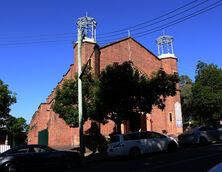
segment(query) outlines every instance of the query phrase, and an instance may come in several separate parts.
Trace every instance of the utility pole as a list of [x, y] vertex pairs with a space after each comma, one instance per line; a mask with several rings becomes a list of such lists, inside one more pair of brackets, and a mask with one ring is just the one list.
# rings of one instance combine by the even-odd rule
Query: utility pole
[[82, 58], [81, 53], [82, 43], [83, 39], [86, 39], [88, 41], [94, 42], [96, 33], [95, 35], [96, 22], [93, 18], [86, 16], [87, 17], [82, 17], [78, 19], [77, 23], [78, 27], [78, 52], [77, 50], [78, 56], [78, 61], [77, 59], [78, 65], [78, 103], [79, 121], [79, 137], [80, 149], [80, 153], [82, 158], [84, 157], [85, 149], [84, 139], [83, 134], [84, 129], [83, 128], [83, 109], [82, 96], [83, 98], [82, 91], [82, 77], [84, 74], [84, 69], [82, 72]]
[[79, 121], [79, 137], [80, 147], [80, 151], [81, 157], [84, 157], [84, 152], [85, 152], [84, 148], [83, 127], [83, 115], [82, 98], [82, 81], [80, 76], [82, 73], [82, 60], [81, 55], [82, 39], [83, 39], [82, 36], [82, 31], [79, 27], [78, 29], [78, 105]]

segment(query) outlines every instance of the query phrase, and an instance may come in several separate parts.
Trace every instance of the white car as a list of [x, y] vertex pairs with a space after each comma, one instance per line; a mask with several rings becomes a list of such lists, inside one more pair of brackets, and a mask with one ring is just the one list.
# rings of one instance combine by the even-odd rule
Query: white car
[[109, 142], [107, 151], [108, 155], [109, 156], [113, 157], [114, 156], [128, 156], [136, 157], [140, 155], [141, 154], [149, 153], [163, 151], [174, 151], [178, 148], [178, 144], [176, 140], [174, 138], [155, 132], [149, 131], [145, 131], [147, 132], [135, 132], [124, 134], [119, 134], [112, 137], [111, 136], [110, 142]]
[[220, 163], [211, 168], [208, 172], [221, 172], [222, 170], [222, 163]]
[[192, 144], [197, 144], [204, 145], [208, 143], [210, 143], [214, 141], [221, 141], [222, 139], [222, 132], [221, 128], [209, 126], [202, 126], [200, 127], [196, 127], [188, 130], [178, 136], [179, 144], [185, 146]]

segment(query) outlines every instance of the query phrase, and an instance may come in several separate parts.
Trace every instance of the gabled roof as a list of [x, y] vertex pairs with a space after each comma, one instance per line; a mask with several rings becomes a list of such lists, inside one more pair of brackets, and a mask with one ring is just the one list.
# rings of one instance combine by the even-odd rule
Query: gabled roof
[[107, 47], [111, 46], [115, 44], [118, 44], [119, 43], [130, 39], [146, 50], [148, 52], [153, 55], [156, 59], [161, 60], [153, 53], [140, 43], [133, 38], [131, 37], [127, 37], [122, 39], [121, 39], [111, 43], [101, 46], [100, 49], [109, 48]]

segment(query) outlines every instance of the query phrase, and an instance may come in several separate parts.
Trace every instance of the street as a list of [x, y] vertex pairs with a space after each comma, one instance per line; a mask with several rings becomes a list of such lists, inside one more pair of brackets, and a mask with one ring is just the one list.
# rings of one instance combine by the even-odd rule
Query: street
[[91, 162], [86, 163], [80, 167], [68, 170], [61, 170], [65, 172], [78, 171], [84, 172], [89, 171], [101, 171], [112, 172], [116, 171], [143, 172], [149, 171], [150, 172], [155, 172], [168, 171], [172, 172], [176, 171], [183, 172], [187, 171], [192, 172], [192, 171], [197, 172], [203, 172], [207, 171], [215, 165], [222, 161], [222, 143], [216, 143], [214, 144], [200, 147], [196, 146], [188, 148], [180, 148], [177, 152], [171, 153], [164, 152], [162, 153], [158, 153], [146, 155], [136, 159], [130, 159], [125, 157], [117, 158], [107, 158], [103, 160], [99, 161]]

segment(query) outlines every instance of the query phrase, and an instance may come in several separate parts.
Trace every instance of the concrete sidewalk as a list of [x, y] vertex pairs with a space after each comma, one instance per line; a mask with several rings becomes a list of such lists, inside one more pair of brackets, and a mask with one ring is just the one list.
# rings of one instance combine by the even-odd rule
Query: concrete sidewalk
[[[84, 156], [83, 163], [90, 163], [104, 160], [108, 158], [107, 153], [105, 152], [97, 152], [99, 151], [94, 152], [86, 148]], [[71, 147], [73, 148], [66, 146], [68, 147], [54, 147], [55, 149], [65, 151], [74, 151], [79, 152], [80, 150], [80, 148], [78, 147], [73, 147], [75, 148]]]
[[101, 152], [95, 151], [97, 152], [87, 151], [84, 156], [84, 163], [91, 163], [101, 161], [107, 159], [108, 157], [106, 152]]

